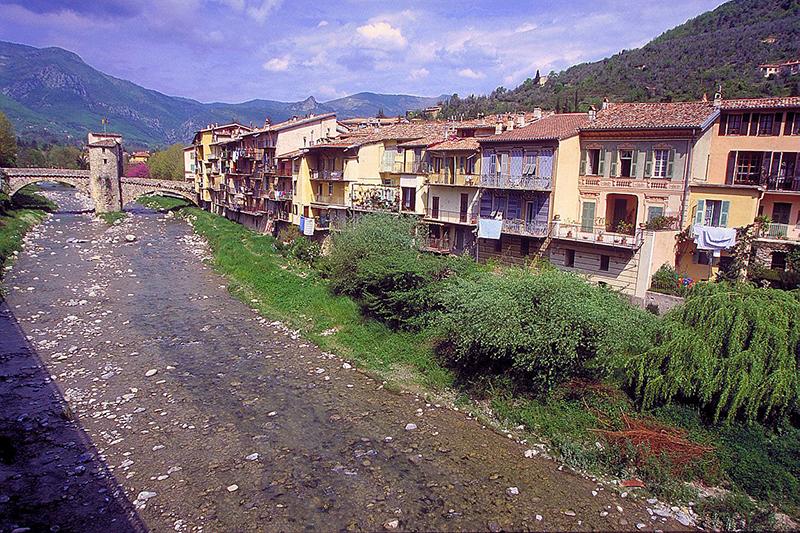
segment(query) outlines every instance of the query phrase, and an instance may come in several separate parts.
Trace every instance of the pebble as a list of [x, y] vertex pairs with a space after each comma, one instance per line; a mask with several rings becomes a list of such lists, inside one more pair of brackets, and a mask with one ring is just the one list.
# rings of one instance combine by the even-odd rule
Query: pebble
[[388, 530], [397, 529], [399, 526], [399, 520], [397, 519], [387, 520], [383, 525], [383, 527]]
[[253, 453], [249, 455], [244, 458], [249, 461], [254, 461], [258, 459], [259, 458], [259, 454], [257, 453]]
[[519, 491], [518, 487], [512, 486], [513, 487], [509, 487], [506, 489], [506, 493], [510, 496], [514, 496], [519, 495]]
[[405, 426], [405, 430], [408, 431], [415, 430], [417, 429], [417, 425], [413, 423], [409, 423]]
[[142, 491], [140, 492], [139, 492], [136, 499], [142, 501], [146, 501], [158, 495], [157, 494], [156, 492], [148, 491]]
[[227, 487], [227, 489], [228, 492], [234, 492], [238, 490], [238, 485], [234, 484], [231, 485]]
[[352, 365], [346, 362], [342, 364], [342, 368], [347, 370], [352, 368]]
[[156, 369], [149, 369], [145, 374], [146, 377], [150, 377], [156, 374], [159, 371]]
[[543, 520], [543, 516], [539, 514], [537, 514], [536, 513], [535, 518], [537, 521], [541, 521]]
[[576, 515], [575, 511], [569, 510], [565, 511], [564, 512], [564, 513], [566, 516], [575, 517]]
[[136, 236], [132, 234], [129, 234], [125, 235], [125, 240], [128, 242], [132, 242], [136, 241]]

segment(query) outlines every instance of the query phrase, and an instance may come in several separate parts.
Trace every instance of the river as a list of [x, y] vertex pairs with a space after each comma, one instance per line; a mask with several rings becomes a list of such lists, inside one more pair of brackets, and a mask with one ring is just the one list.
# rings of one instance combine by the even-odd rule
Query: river
[[109, 226], [87, 214], [74, 214], [86, 205], [70, 190], [57, 188], [49, 192], [68, 213], [56, 213], [27, 236], [24, 250], [4, 279], [8, 297], [0, 311], [0, 532], [23, 526], [48, 531], [505, 530], [659, 529], [680, 526], [650, 514], [644, 501], [577, 474], [508, 437], [486, 428], [462, 412], [426, 402], [421, 396], [392, 393], [336, 356], [323, 352], [281, 324], [260, 316], [228, 293], [225, 280], [203, 261], [210, 252], [184, 221], [137, 206], [121, 225]]

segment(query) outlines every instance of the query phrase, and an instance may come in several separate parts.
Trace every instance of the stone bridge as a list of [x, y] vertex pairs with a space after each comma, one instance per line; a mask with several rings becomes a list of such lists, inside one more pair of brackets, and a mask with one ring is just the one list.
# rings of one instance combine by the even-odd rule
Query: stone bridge
[[196, 205], [198, 199], [193, 185], [182, 181], [161, 180], [129, 177], [122, 176], [122, 158], [121, 137], [114, 134], [89, 134], [89, 152], [90, 170], [80, 170], [44, 168], [0, 168], [0, 190], [11, 196], [25, 186], [34, 183], [47, 181], [68, 184], [85, 193], [93, 199], [96, 211], [101, 212], [117, 211], [142, 196], [152, 194], [162, 194], [181, 197]]

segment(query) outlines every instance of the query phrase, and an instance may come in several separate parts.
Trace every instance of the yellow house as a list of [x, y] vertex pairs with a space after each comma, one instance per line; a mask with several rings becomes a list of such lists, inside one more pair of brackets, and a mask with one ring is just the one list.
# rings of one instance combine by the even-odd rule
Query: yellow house
[[203, 207], [212, 208], [213, 191], [219, 192], [223, 182], [220, 164], [220, 155], [221, 149], [219, 143], [231, 140], [238, 134], [253, 131], [248, 127], [235, 122], [224, 125], [211, 125], [195, 133], [192, 144], [195, 148], [195, 189], [200, 195], [200, 200]]
[[135, 164], [146, 163], [149, 159], [150, 155], [150, 151], [134, 151], [129, 158], [129, 164]]

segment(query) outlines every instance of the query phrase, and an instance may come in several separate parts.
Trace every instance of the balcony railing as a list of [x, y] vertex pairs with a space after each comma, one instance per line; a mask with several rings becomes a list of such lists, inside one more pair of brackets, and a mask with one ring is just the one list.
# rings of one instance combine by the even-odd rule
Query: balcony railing
[[313, 197], [312, 203], [319, 204], [331, 205], [340, 206], [345, 206], [345, 200], [343, 196], [331, 195], [319, 195], [315, 194]]
[[326, 170], [311, 170], [311, 179], [318, 180], [336, 181], [340, 181], [344, 180], [344, 175], [343, 171], [337, 170]]
[[449, 238], [435, 237], [428, 237], [422, 244], [422, 248], [426, 250], [442, 253], [452, 253], [454, 250], [454, 246]]
[[450, 211], [431, 208], [427, 208], [426, 211], [425, 218], [444, 222], [477, 225], [478, 216], [476, 212], [472, 212]]
[[410, 162], [382, 161], [380, 169], [380, 172], [389, 173], [427, 174], [431, 172], [431, 166], [430, 162], [422, 160], [422, 161], [415, 160]]
[[800, 227], [795, 225], [780, 223], [770, 223], [768, 224], [761, 224], [758, 230], [758, 236], [762, 238], [787, 240], [796, 241], [800, 240]]
[[502, 232], [511, 234], [541, 238], [546, 237], [549, 233], [550, 227], [547, 222], [531, 221], [526, 221], [522, 219], [503, 219]]
[[274, 201], [288, 201], [292, 200], [293, 196], [292, 191], [274, 190], [269, 190], [267, 194], [267, 198]]
[[448, 170], [441, 170], [443, 171], [431, 173], [428, 177], [428, 183], [435, 185], [445, 185], [468, 186], [478, 186], [480, 182], [480, 176], [476, 174], [468, 174], [458, 173], [454, 174]]
[[583, 242], [594, 243], [603, 245], [628, 248], [637, 248], [641, 245], [643, 238], [643, 231], [639, 228], [632, 230], [632, 234], [612, 232], [608, 231], [607, 225], [570, 224], [558, 222], [552, 222], [552, 234], [553, 238]]
[[783, 176], [779, 175], [777, 176], [770, 176], [766, 181], [766, 188], [770, 191], [800, 191], [800, 175], [796, 176]]
[[626, 177], [613, 177], [609, 178], [588, 176], [579, 178], [579, 187], [584, 188], [601, 188], [624, 189], [640, 189], [663, 190], [682, 190], [683, 184], [679, 181], [675, 181], [664, 178], [647, 178], [641, 179]]
[[480, 186], [494, 188], [536, 190], [549, 191], [552, 187], [552, 177], [542, 177], [527, 175], [493, 174], [482, 174], [480, 177]]

